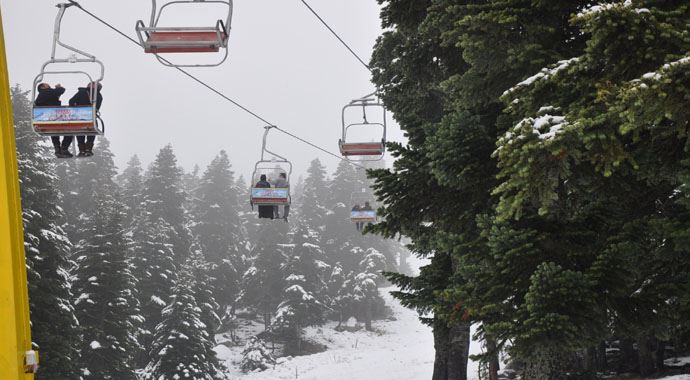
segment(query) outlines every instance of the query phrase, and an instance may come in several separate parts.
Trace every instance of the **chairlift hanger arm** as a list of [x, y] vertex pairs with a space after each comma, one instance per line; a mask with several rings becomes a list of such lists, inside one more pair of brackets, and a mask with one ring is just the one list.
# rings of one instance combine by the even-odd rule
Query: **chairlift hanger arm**
[[58, 45], [66, 49], [75, 53], [83, 56], [87, 58], [92, 62], [96, 62], [96, 57], [60, 41], [61, 27], [62, 20], [67, 9], [76, 4], [69, 2], [71, 3], [61, 3], [56, 6], [60, 9], [59, 10], [55, 20], [54, 27], [54, 34], [52, 52], [51, 56], [51, 60], [55, 60], [56, 51]]

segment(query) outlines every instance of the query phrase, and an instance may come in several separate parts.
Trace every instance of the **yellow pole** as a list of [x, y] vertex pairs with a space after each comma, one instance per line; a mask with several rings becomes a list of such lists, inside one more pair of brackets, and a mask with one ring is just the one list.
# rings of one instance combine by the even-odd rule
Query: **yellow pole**
[[31, 340], [26, 267], [21, 209], [21, 205], [11, 100], [9, 91], [10, 87], [8, 75], [1, 11], [0, 14], [0, 379], [16, 380], [34, 379], [33, 373], [36, 369], [38, 360], [37, 353], [31, 351]]

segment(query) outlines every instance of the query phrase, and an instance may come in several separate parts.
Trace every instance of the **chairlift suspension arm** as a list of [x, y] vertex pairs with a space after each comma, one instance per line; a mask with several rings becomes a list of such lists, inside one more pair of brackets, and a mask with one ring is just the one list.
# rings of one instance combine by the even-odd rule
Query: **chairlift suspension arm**
[[[56, 6], [60, 9], [59, 10], [55, 20], [54, 29], [53, 47], [52, 48], [51, 60], [55, 60], [56, 50], [58, 45], [66, 49], [83, 56], [87, 58], [91, 62], [95, 62], [96, 60], [95, 56], [82, 51], [67, 44], [60, 41], [61, 27], [62, 20], [67, 9], [75, 4], [71, 3], [61, 3]], [[79, 62], [82, 60], [75, 60]]]

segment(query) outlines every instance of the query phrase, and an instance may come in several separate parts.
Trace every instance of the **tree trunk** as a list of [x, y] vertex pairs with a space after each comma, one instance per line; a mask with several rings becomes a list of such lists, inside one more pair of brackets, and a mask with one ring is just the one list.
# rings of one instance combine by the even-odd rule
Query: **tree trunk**
[[655, 358], [656, 360], [656, 367], [657, 371], [660, 371], [664, 369], [664, 362], [666, 358], [665, 354], [666, 342], [664, 341], [659, 341], [659, 340], [655, 338], [656, 344]]
[[449, 330], [445, 323], [434, 318], [433, 330], [435, 354], [434, 369], [432, 380], [448, 380], [448, 375], [449, 341], [448, 339], [449, 335]]
[[637, 340], [638, 351], [639, 371], [640, 375], [646, 376], [655, 373], [655, 359], [652, 351], [650, 347], [651, 343], [651, 339], [647, 336], [640, 336]]
[[637, 356], [634, 350], [633, 343], [635, 342], [631, 339], [627, 338], [620, 338], [620, 361], [618, 371], [620, 373], [624, 373], [629, 372], [636, 371], [637, 367]]
[[373, 303], [367, 297], [367, 299], [364, 303], [365, 313], [364, 318], [365, 316], [365, 327], [367, 331], [373, 331], [372, 325], [373, 313], [372, 306], [373, 308]]
[[497, 348], [495, 339], [491, 336], [487, 335], [486, 338], [486, 346], [487, 352], [492, 353], [488, 365], [488, 374], [489, 380], [498, 380], [498, 372], [500, 369], [499, 354]]
[[450, 349], [448, 363], [448, 380], [467, 380], [467, 367], [469, 354], [470, 338], [470, 323], [462, 323], [454, 326], [450, 329]]
[[466, 323], [461, 324], [448, 328], [443, 321], [435, 320], [433, 325], [434, 339], [434, 344], [436, 353], [432, 380], [467, 380], [467, 363], [469, 354], [470, 334], [470, 325]]

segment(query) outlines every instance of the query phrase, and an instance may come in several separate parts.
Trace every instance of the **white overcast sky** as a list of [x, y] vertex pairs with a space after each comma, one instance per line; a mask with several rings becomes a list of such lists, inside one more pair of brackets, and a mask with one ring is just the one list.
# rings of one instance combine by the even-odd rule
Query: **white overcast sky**
[[[336, 153], [340, 129], [340, 110], [348, 101], [374, 91], [369, 74], [298, 0], [236, 0], [230, 43], [230, 57], [221, 67], [190, 69], [193, 73], [268, 120]], [[137, 154], [147, 165], [163, 145], [172, 142], [180, 164], [189, 171], [196, 163], [204, 168], [222, 148], [228, 152], [236, 174], [247, 177], [259, 155], [263, 124], [173, 69], [165, 67], [131, 43], [75, 8], [70, 8], [63, 21], [62, 40], [96, 56], [106, 67], [103, 91], [104, 103], [101, 111], [118, 167], [122, 170], [130, 156]], [[42, 63], [49, 59], [56, 2], [44, 0], [1, 0], [11, 82], [28, 90]], [[309, 2], [367, 63], [376, 39], [381, 33], [378, 5], [375, 0], [310, 0]], [[150, 2], [146, 0], [80, 0], [83, 6], [134, 37], [134, 24], [138, 19], [149, 20]], [[274, 132], [270, 142], [273, 149], [293, 161], [297, 175], [304, 172], [310, 160], [318, 156], [331, 173], [339, 161], [304, 144]], [[400, 141], [404, 137], [389, 115], [389, 140]], [[63, 105], [76, 85], [66, 78], [58, 81], [69, 87]], [[216, 8], [209, 7], [208, 18], [217, 19]]]

